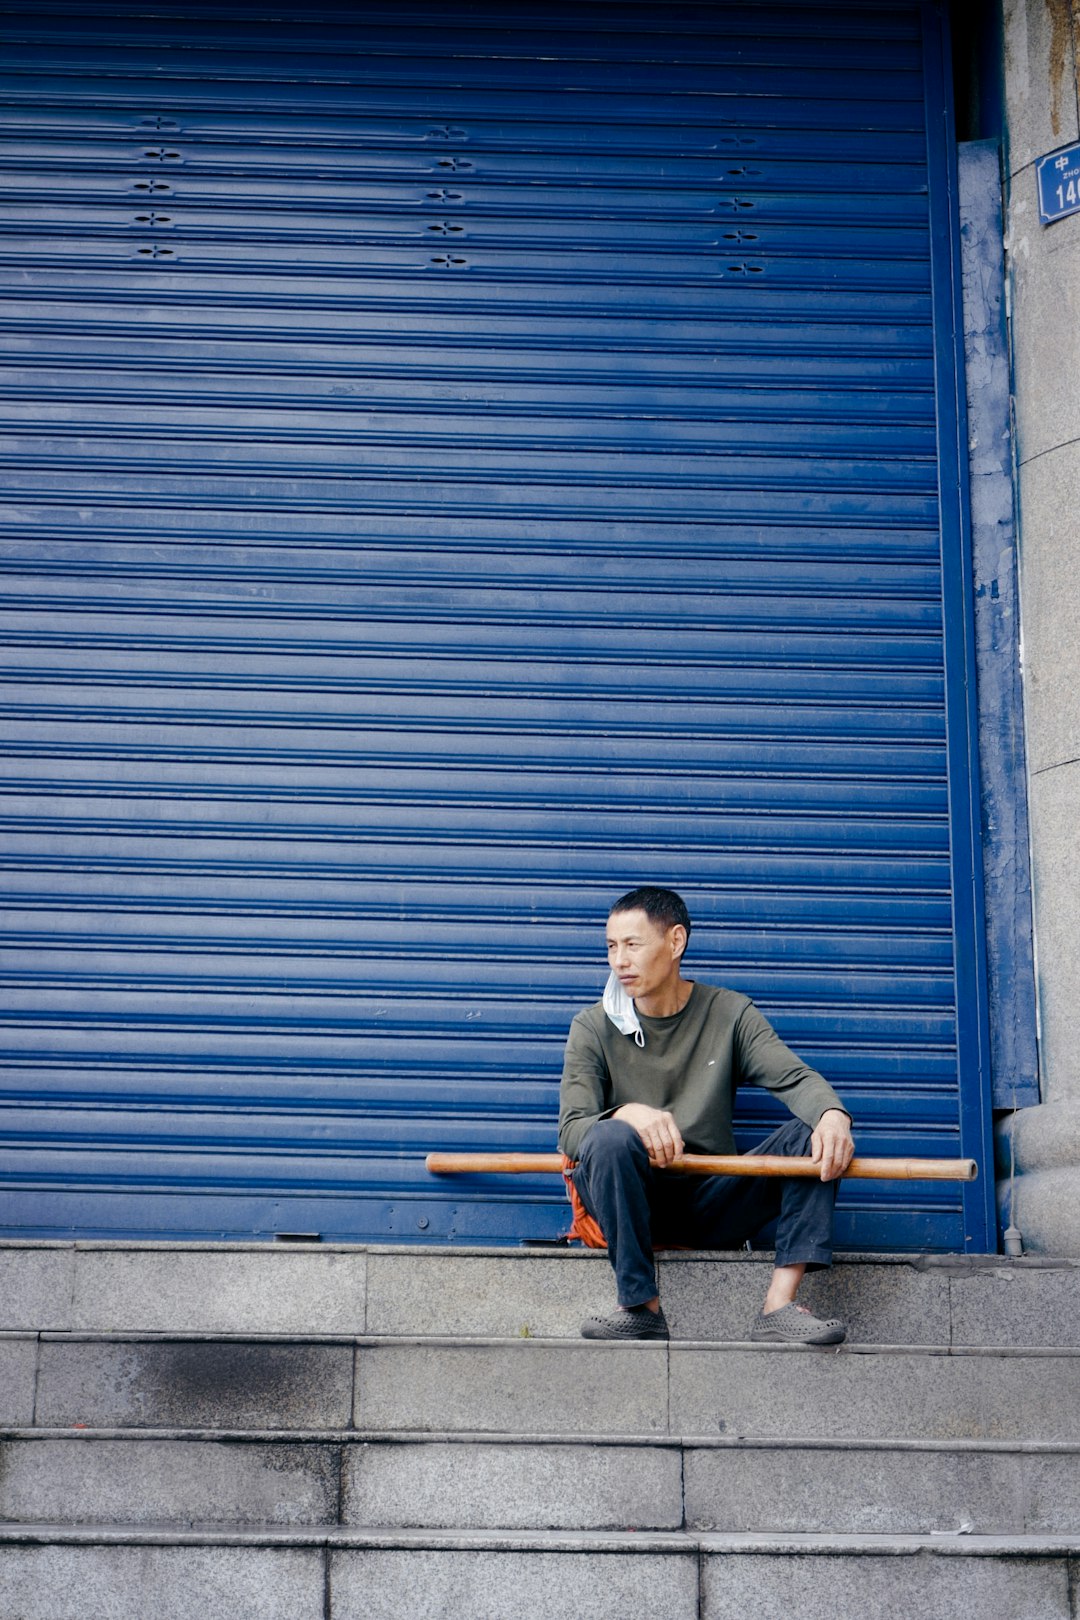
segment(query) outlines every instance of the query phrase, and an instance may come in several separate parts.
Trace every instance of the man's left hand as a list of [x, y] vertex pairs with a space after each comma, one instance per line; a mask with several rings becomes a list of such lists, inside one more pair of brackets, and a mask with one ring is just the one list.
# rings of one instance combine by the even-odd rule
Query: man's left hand
[[815, 1164], [820, 1164], [820, 1177], [822, 1181], [830, 1181], [842, 1175], [852, 1160], [855, 1150], [848, 1115], [837, 1109], [828, 1109], [822, 1115], [811, 1137], [811, 1158]]

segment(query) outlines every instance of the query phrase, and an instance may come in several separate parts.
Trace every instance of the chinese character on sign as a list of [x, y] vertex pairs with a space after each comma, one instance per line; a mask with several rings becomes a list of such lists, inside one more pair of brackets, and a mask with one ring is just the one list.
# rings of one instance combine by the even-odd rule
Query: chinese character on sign
[[1080, 212], [1080, 145], [1043, 156], [1036, 165], [1041, 222], [1047, 225], [1076, 212]]

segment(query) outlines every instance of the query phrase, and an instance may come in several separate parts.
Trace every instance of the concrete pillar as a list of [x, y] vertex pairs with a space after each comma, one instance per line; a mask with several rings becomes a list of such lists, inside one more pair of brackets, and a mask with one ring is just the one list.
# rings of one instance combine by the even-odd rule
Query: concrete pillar
[[1080, 213], [1046, 228], [1040, 225], [1034, 162], [1051, 150], [1080, 140], [1077, 69], [1080, 64], [1080, 8], [1067, 0], [1005, 0], [1003, 9], [1009, 181], [1007, 259], [1011, 289], [1017, 441], [1023, 653], [1041, 1044], [1042, 1102], [1004, 1126], [1006, 1161], [1010, 1128], [1019, 1174], [1013, 1213], [1029, 1251], [1080, 1256]]

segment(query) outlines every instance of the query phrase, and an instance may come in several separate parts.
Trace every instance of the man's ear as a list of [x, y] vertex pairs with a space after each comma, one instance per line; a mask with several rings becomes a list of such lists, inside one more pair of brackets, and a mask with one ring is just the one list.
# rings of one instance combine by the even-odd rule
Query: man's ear
[[669, 937], [672, 947], [672, 954], [674, 959], [680, 959], [685, 952], [688, 941], [687, 930], [680, 924], [674, 924], [669, 931]]

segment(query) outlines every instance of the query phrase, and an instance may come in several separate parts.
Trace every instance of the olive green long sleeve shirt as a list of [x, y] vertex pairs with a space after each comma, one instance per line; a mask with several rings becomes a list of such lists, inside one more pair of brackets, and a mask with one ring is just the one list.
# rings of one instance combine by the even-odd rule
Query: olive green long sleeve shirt
[[827, 1109], [847, 1111], [828, 1082], [787, 1047], [749, 998], [736, 992], [695, 982], [685, 1008], [666, 1019], [639, 1015], [645, 1046], [615, 1028], [599, 1002], [574, 1017], [566, 1045], [560, 1102], [559, 1148], [573, 1160], [578, 1157], [582, 1140], [592, 1125], [628, 1102], [642, 1103], [672, 1113], [689, 1152], [727, 1154], [736, 1152], [732, 1128], [733, 1095], [740, 1082], [763, 1086], [778, 1096], [797, 1117], [813, 1128]]

